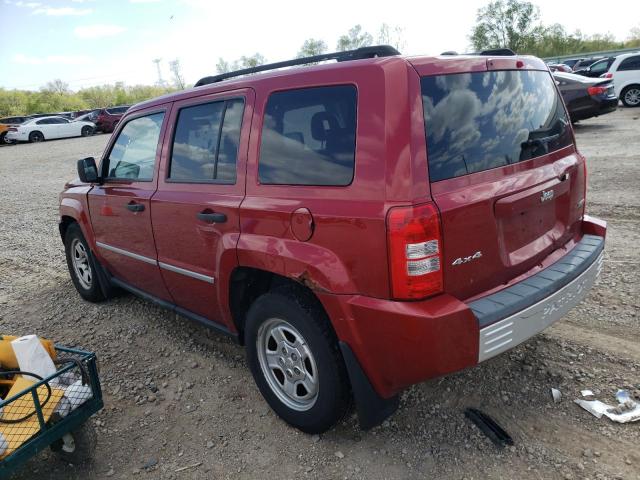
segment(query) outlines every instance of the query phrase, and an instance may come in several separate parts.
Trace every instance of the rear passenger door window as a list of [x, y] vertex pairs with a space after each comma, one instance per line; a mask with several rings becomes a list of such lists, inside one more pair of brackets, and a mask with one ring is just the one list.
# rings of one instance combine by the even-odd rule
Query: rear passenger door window
[[242, 118], [244, 107], [244, 100], [240, 98], [227, 100], [212, 102], [183, 108], [179, 111], [172, 147], [168, 179], [174, 182], [207, 183], [236, 183], [236, 165]]
[[357, 95], [356, 88], [351, 85], [307, 88], [277, 92], [270, 95], [265, 110], [262, 132], [258, 174], [260, 182], [264, 184], [345, 186], [350, 184], [354, 174], [356, 127], [356, 111]]

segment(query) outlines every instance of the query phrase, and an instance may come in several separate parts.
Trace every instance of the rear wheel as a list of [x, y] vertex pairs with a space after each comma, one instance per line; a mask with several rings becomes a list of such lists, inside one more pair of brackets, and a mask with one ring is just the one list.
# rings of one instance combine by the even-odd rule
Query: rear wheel
[[81, 130], [81, 134], [84, 138], [85, 137], [92, 135], [94, 130], [92, 127], [88, 126], [83, 126]]
[[623, 104], [627, 107], [636, 107], [640, 106], [640, 85], [631, 85], [622, 90], [620, 98]]
[[39, 131], [34, 131], [29, 134], [29, 142], [34, 143], [36, 143], [44, 141], [45, 139], [44, 135]]
[[77, 223], [73, 223], [67, 229], [65, 236], [65, 250], [68, 268], [73, 282], [77, 290], [84, 299], [93, 302], [104, 300], [104, 296], [100, 287], [98, 277], [95, 270], [94, 261], [93, 257], [80, 228]]
[[274, 411], [289, 424], [307, 433], [323, 433], [344, 417], [350, 405], [350, 389], [346, 369], [333, 331], [325, 313], [309, 293], [297, 287], [284, 287], [262, 295], [252, 304], [247, 315], [246, 332], [245, 336], [248, 362], [254, 378], [262, 394]]

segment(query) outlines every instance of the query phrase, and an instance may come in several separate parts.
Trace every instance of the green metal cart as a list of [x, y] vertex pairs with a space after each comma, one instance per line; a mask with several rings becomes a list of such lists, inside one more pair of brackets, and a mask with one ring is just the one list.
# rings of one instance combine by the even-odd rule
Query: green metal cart
[[[57, 370], [53, 375], [39, 380], [10, 398], [0, 401], [0, 428], [5, 431], [0, 440], [0, 479], [7, 478], [38, 452], [49, 447], [69, 463], [80, 463], [89, 460], [95, 446], [95, 431], [85, 421], [104, 407], [95, 353], [60, 346], [56, 346], [57, 358]], [[78, 386], [66, 390], [64, 401], [60, 393], [73, 382]], [[19, 439], [24, 442], [12, 451], [8, 452], [12, 443], [16, 443]], [[0, 372], [0, 377], [15, 375], [10, 372]], [[2, 417], [16, 416], [17, 410], [20, 418], [11, 420]], [[55, 396], [56, 412], [52, 411], [53, 399]], [[3, 448], [8, 454], [2, 459]]]

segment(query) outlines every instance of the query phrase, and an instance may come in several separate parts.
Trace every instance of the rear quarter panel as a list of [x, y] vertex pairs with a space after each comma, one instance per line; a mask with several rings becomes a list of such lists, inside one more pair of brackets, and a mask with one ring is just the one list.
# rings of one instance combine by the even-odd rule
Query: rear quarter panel
[[[256, 113], [252, 126], [247, 173], [247, 195], [241, 206], [241, 234], [238, 246], [239, 265], [264, 269], [301, 281], [313, 289], [336, 293], [357, 293], [377, 297], [388, 297], [389, 291], [385, 215], [391, 204], [408, 201], [411, 196], [411, 101], [409, 97], [409, 77], [416, 74], [404, 59], [384, 58], [371, 63], [345, 62], [332, 70], [316, 70], [314, 74], [294, 73], [282, 78], [265, 80], [256, 84]], [[345, 84], [356, 85], [358, 98], [355, 172], [351, 185], [338, 187], [326, 186], [264, 185], [258, 181], [258, 164], [264, 111], [269, 94], [277, 90]], [[291, 230], [291, 213], [301, 208], [310, 209], [314, 223], [313, 236], [307, 241], [298, 241]]]

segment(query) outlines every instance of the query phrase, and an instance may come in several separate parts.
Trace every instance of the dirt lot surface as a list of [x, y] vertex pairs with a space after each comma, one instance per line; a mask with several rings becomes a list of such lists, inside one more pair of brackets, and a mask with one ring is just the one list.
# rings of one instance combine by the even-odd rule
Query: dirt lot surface
[[[589, 161], [588, 213], [609, 221], [607, 252], [602, 278], [586, 301], [549, 330], [507, 354], [460, 373], [415, 386], [403, 394], [399, 411], [380, 427], [364, 433], [353, 416], [325, 435], [311, 437], [289, 427], [273, 414], [260, 395], [245, 364], [243, 349], [213, 332], [128, 294], [95, 306], [81, 300], [70, 281], [57, 228], [57, 196], [66, 180], [74, 177], [75, 160], [89, 155], [100, 156], [107, 140], [106, 135], [0, 148], [0, 322], [2, 333], [37, 334], [98, 352], [106, 406], [92, 421], [98, 431], [99, 449], [92, 464], [82, 467], [67, 466], [46, 450], [25, 466], [17, 479], [178, 478], [310, 478], [371, 479], [396, 478], [495, 479], [640, 479], [640, 424], [623, 425], [591, 416], [572, 402], [583, 388], [592, 389], [600, 400], [611, 402], [618, 388], [626, 388], [640, 398], [640, 208], [640, 109], [623, 109], [603, 117], [582, 122], [575, 128], [579, 146]], [[467, 406], [476, 406], [495, 417], [513, 437], [516, 445], [499, 451], [462, 414]], [[561, 403], [553, 403], [549, 388], [558, 387], [563, 395]]]

